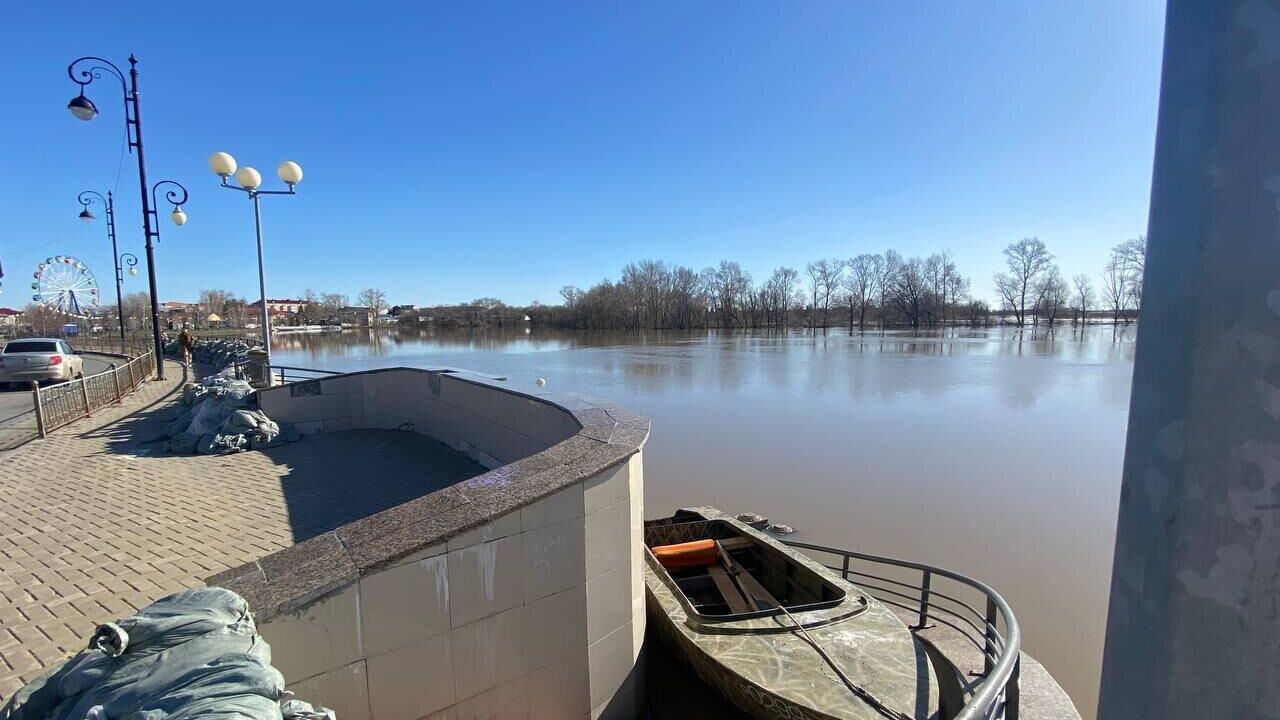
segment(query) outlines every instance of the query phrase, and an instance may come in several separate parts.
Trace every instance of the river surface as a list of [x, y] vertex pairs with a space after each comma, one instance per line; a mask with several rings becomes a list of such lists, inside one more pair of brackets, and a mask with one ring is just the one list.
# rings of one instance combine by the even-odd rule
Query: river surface
[[751, 510], [800, 529], [796, 539], [945, 566], [984, 580], [1007, 598], [1022, 624], [1025, 648], [1050, 669], [1088, 719], [1095, 712], [1132, 369], [1134, 328], [1099, 326], [1082, 333], [1063, 326], [1053, 333], [997, 328], [926, 334], [830, 331], [826, 334], [715, 331], [675, 332], [442, 331], [422, 334], [388, 331], [275, 337], [275, 363], [341, 371], [394, 366], [454, 366], [508, 376], [513, 387], [533, 389], [536, 378], [546, 378], [548, 389], [579, 392], [612, 400], [652, 417], [652, 434], [645, 454], [646, 516], [663, 517], [679, 506], [710, 504], [732, 513]]

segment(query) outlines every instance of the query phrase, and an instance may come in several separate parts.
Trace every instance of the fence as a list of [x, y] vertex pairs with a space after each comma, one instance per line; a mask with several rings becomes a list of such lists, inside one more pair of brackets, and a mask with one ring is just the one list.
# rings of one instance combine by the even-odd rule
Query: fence
[[[78, 419], [91, 416], [94, 411], [118, 402], [126, 395], [134, 390], [155, 371], [154, 353], [149, 350], [131, 359], [121, 358], [122, 364], [100, 373], [45, 388], [34, 385], [32, 392], [39, 436], [43, 438], [50, 432]], [[92, 343], [79, 342], [77, 347], [87, 350]], [[116, 349], [121, 348], [116, 338]]]
[[132, 358], [139, 357], [147, 353], [153, 346], [153, 338], [149, 335], [142, 337], [129, 337], [122, 339], [117, 336], [102, 335], [97, 337], [72, 337], [68, 341], [76, 350], [91, 352], [122, 355]]

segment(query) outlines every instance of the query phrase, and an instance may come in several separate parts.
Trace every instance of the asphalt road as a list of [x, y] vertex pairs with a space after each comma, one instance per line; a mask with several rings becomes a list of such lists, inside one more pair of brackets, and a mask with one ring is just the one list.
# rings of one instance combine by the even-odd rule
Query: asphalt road
[[[0, 391], [0, 450], [11, 448], [33, 437], [37, 431], [32, 396], [29, 389]], [[124, 363], [122, 359], [85, 354], [83, 374], [87, 376], [107, 370], [112, 363]]]

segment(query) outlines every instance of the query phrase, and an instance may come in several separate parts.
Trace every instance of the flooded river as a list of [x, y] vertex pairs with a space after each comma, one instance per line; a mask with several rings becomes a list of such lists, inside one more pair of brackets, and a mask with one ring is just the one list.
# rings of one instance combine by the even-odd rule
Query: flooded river
[[823, 334], [704, 331], [623, 333], [490, 330], [409, 334], [391, 331], [277, 337], [275, 363], [342, 371], [378, 367], [447, 365], [506, 375], [514, 386], [532, 388], [536, 378], [546, 378], [549, 388], [606, 397], [652, 417], [652, 435], [646, 451], [646, 515], [655, 518], [683, 505], [713, 504], [729, 512], [755, 511], [800, 529], [795, 539], [943, 565], [989, 582], [1009, 600], [1024, 628], [1024, 647], [1045, 664], [1071, 694], [1085, 718], [1094, 716], [1133, 358], [1133, 328], [1099, 327], [1082, 334], [1064, 326], [1053, 333], [997, 329], [925, 334], [832, 331]]

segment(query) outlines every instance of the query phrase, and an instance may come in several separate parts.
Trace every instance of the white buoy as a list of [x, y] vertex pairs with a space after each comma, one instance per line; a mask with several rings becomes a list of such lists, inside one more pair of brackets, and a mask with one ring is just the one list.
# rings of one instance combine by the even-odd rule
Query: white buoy
[[545, 386], [547, 381], [543, 378], [538, 378], [536, 381], [536, 385], [541, 386]]

